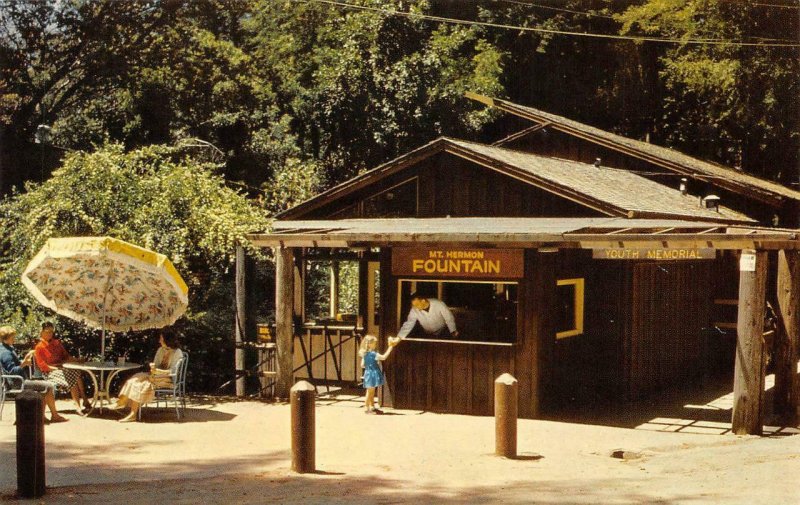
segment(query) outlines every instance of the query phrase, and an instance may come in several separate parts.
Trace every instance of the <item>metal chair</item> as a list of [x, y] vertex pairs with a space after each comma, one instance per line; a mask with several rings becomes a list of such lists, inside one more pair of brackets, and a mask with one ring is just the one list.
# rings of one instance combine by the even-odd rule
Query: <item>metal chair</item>
[[[43, 373], [39, 367], [36, 359], [33, 355], [31, 362], [30, 378], [34, 380], [46, 380]], [[69, 393], [69, 389], [59, 384], [53, 382], [54, 388], [54, 393], [60, 392], [63, 393]]]
[[[154, 400], [157, 408], [162, 400], [167, 407], [170, 400], [174, 401], [178, 421], [183, 417], [186, 406], [186, 379], [189, 357], [187, 352], [183, 351], [183, 355], [180, 360], [176, 363], [170, 375], [172, 382], [172, 387], [166, 388], [156, 388]], [[138, 419], [142, 420], [142, 415], [145, 405], [141, 405], [138, 411]]]
[[2, 418], [2, 413], [4, 408], [6, 396], [8, 394], [16, 394], [22, 392], [24, 385], [24, 378], [19, 375], [0, 374], [0, 421]]

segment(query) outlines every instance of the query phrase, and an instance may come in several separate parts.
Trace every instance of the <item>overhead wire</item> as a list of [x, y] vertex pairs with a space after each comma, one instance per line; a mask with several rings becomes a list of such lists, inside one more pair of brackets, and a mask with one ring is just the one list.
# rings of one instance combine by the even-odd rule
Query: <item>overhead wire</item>
[[593, 33], [589, 32], [579, 32], [535, 27], [519, 26], [438, 16], [425, 14], [391, 10], [368, 6], [352, 4], [335, 0], [291, 0], [295, 2], [317, 3], [358, 10], [374, 12], [390, 15], [454, 24], [470, 26], [482, 26], [486, 27], [512, 30], [590, 38], [678, 44], [705, 45], [730, 45], [742, 47], [777, 48], [800, 48], [800, 44], [794, 43], [760, 42], [748, 42], [720, 39], [681, 39], [641, 36], [635, 36]]
[[784, 4], [778, 4], [764, 3], [756, 2], [758, 3], [754, 3], [751, 5], [759, 6], [779, 8], [785, 8], [800, 9], [800, 3], [795, 3], [794, 5]]
[[[494, 0], [492, 1], [516, 5], [550, 10], [559, 12], [570, 13], [583, 16], [591, 17], [595, 17], [614, 20], [614, 16], [591, 11], [580, 11], [557, 7], [548, 6], [522, 0]], [[754, 40], [793, 43], [791, 40], [776, 38], [753, 36], [749, 38]], [[726, 39], [702, 39], [705, 40], [713, 40], [722, 41]], [[752, 4], [755, 5], [763, 5], [761, 4]]]
[[592, 17], [599, 17], [609, 19], [613, 19], [613, 16], [592, 12], [579, 11], [565, 8], [563, 7], [556, 7], [539, 4], [536, 3], [518, 0], [494, 0], [506, 3], [543, 9], [561, 12], [576, 14]]

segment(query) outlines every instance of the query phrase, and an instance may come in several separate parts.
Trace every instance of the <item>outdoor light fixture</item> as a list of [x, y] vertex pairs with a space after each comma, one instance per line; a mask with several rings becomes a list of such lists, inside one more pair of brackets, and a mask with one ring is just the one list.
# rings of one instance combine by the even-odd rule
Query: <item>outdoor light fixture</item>
[[681, 178], [680, 180], [680, 184], [679, 188], [682, 195], [686, 195], [688, 191], [687, 187], [688, 179], [686, 178]]

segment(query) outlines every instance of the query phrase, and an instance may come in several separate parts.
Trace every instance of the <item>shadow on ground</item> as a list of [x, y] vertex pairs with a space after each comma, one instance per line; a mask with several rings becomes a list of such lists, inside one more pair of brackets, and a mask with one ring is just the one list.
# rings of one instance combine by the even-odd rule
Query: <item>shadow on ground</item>
[[[315, 474], [295, 475], [287, 472], [241, 475], [230, 475], [199, 480], [169, 480], [156, 483], [134, 482], [108, 485], [52, 487], [37, 503], [67, 503], [96, 504], [118, 503], [137, 504], [167, 503], [174, 504], [230, 504], [253, 505], [267, 503], [296, 504], [350, 504], [435, 503], [439, 504], [488, 503], [557, 505], [591, 503], [611, 503], [626, 505], [667, 505], [715, 501], [715, 493], [707, 493], [699, 497], [684, 491], [668, 497], [643, 492], [627, 492], [621, 490], [630, 487], [630, 479], [579, 479], [564, 481], [522, 481], [501, 487], [481, 485], [450, 487], [379, 477], [346, 476], [334, 471], [321, 471]], [[9, 494], [1, 498], [13, 500], [14, 496]], [[647, 488], [643, 479], [639, 484]]]
[[[586, 401], [573, 405], [552, 406], [545, 413], [542, 419], [563, 422], [660, 431], [723, 434], [731, 434], [731, 424], [733, 397], [732, 377], [726, 376], [704, 377], [695, 383], [679, 384], [638, 401]], [[788, 425], [772, 413], [774, 387], [769, 386], [764, 393], [764, 410], [765, 436], [781, 436], [797, 434], [794, 425]]]
[[[161, 451], [180, 452], [182, 441], [151, 441], [138, 439], [129, 441], [88, 446], [76, 443], [48, 442], [46, 452], [48, 484], [79, 483], [93, 487], [121, 481], [151, 481], [180, 478], [193, 479], [229, 474], [252, 474], [278, 462], [289, 461], [290, 453], [285, 450], [232, 458], [215, 458], [211, 455], [203, 460], [192, 459], [165, 461], [156, 461], [146, 458], [134, 463], [124, 458], [115, 458], [115, 454], [148, 453], [155, 447]], [[0, 488], [6, 496], [16, 488], [15, 444], [4, 444], [0, 450], [4, 470], [0, 482]]]

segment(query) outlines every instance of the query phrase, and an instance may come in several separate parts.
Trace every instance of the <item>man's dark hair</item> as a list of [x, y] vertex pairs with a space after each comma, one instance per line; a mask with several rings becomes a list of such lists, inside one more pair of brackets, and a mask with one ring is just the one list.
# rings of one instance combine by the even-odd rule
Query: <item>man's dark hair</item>
[[43, 330], [48, 328], [53, 329], [54, 329], [54, 324], [50, 321], [46, 321], [41, 324], [41, 329]]
[[411, 293], [410, 296], [410, 300], [412, 300], [412, 301], [416, 299], [419, 300], [423, 300], [428, 298], [416, 290], [415, 292]]

